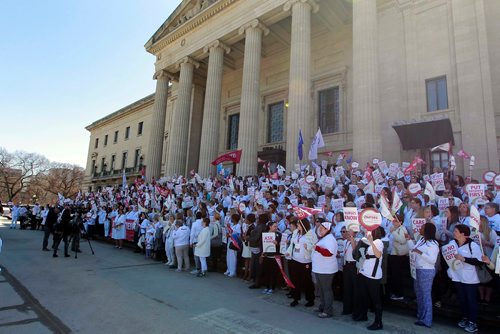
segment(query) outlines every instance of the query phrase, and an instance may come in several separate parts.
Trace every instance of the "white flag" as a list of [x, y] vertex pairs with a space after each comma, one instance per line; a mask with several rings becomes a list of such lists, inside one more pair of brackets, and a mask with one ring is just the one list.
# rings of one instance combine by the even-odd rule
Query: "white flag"
[[479, 230], [480, 218], [480, 214], [477, 208], [473, 205], [471, 205], [470, 210], [470, 218], [469, 223], [471, 228], [475, 228], [477, 233]]
[[387, 220], [392, 221], [394, 218], [388, 208], [389, 204], [384, 196], [381, 196], [379, 200], [380, 210], [379, 210], [381, 215], [387, 219]]
[[394, 188], [393, 193], [393, 198], [392, 209], [391, 207], [392, 213], [394, 213], [395, 214], [402, 206], [403, 205], [401, 200], [396, 190]]
[[319, 128], [316, 134], [311, 143], [310, 149], [309, 152], [309, 160], [316, 160], [318, 157], [317, 152], [318, 148], [324, 147], [325, 145], [320, 129]]
[[425, 187], [424, 194], [428, 195], [430, 201], [434, 201], [436, 197], [436, 194], [433, 187], [432, 186], [430, 182], [427, 182]]

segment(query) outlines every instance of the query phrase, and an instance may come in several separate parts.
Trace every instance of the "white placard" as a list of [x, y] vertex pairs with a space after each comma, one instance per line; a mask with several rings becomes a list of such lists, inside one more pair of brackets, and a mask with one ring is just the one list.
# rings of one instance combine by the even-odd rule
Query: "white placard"
[[438, 207], [439, 211], [443, 212], [449, 205], [449, 199], [447, 198], [439, 198], [438, 201]]
[[261, 234], [263, 235], [262, 236], [263, 252], [266, 253], [272, 253], [276, 252], [275, 237], [275, 233], [273, 232], [267, 233], [269, 232], [265, 232]]
[[[335, 213], [343, 209], [344, 201], [344, 199], [340, 198], [338, 199], [333, 199], [332, 202], [333, 203], [332, 208]], [[499, 237], [498, 239], [500, 239]]]
[[357, 208], [349, 207], [344, 207], [343, 209], [344, 217], [344, 221], [346, 225], [346, 230], [351, 230], [357, 232], [359, 231], [359, 225], [358, 212]]
[[456, 276], [461, 269], [462, 269], [463, 265], [463, 263], [455, 258], [455, 255], [458, 254], [458, 247], [455, 241], [453, 240], [448, 244], [444, 246], [441, 247], [441, 251], [443, 256], [451, 271], [455, 273]]
[[435, 173], [430, 176], [431, 180], [431, 182], [436, 192], [437, 191], [443, 191], [445, 190], [444, 179], [444, 174], [442, 173]]
[[416, 240], [417, 238], [416, 236], [420, 235], [420, 230], [422, 226], [426, 223], [426, 219], [424, 218], [412, 218], [412, 230]]

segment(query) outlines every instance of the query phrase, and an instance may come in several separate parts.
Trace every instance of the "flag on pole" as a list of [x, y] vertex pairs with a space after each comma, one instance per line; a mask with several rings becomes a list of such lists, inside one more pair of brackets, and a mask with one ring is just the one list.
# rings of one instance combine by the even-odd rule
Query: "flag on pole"
[[448, 142], [431, 148], [431, 152], [433, 152], [437, 150], [443, 150], [441, 151], [451, 152], [451, 148], [452, 148], [451, 142]]
[[464, 159], [470, 159], [471, 155], [463, 150], [462, 148], [461, 150], [456, 154], [460, 157]]
[[480, 219], [480, 214], [477, 208], [473, 205], [471, 205], [470, 210], [470, 218], [469, 223], [471, 228], [475, 228], [477, 233], [479, 231]]
[[403, 205], [401, 200], [395, 188], [393, 191], [393, 198], [392, 207], [391, 209], [394, 214], [399, 211], [399, 210], [402, 206]]
[[299, 129], [298, 147], [298, 157], [301, 162], [303, 159], [303, 145], [304, 143], [302, 135], [301, 129]]
[[317, 152], [318, 148], [324, 147], [325, 145], [320, 129], [319, 128], [311, 143], [310, 149], [309, 152], [309, 160], [315, 160], [319, 157]]
[[126, 178], [125, 169], [123, 169], [122, 182], [122, 190], [125, 190], [127, 187], [127, 183]]
[[390, 221], [392, 221], [394, 218], [391, 212], [388, 207], [389, 207], [389, 204], [386, 198], [382, 195], [379, 200], [380, 210], [381, 215], [385, 218]]

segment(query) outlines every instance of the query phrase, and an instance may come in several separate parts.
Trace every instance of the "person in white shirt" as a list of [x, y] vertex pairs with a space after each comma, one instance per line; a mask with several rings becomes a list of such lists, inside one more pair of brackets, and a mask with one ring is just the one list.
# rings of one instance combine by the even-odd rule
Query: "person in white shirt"
[[[190, 237], [190, 247], [194, 249], [197, 242], [198, 236], [202, 229], [202, 212], [198, 211], [196, 214], [196, 220], [192, 223]], [[193, 274], [197, 274], [200, 272], [201, 268], [201, 264], [198, 256], [194, 255], [195, 265], [195, 269], [190, 273]]]
[[477, 295], [479, 280], [476, 267], [482, 265], [482, 254], [479, 246], [470, 239], [470, 229], [468, 226], [459, 224], [454, 228], [454, 238], [458, 246], [458, 252], [454, 257], [463, 264], [457, 268], [458, 274], [453, 278], [459, 298], [462, 316], [462, 320], [457, 325], [462, 328], [471, 333], [478, 331], [477, 324], [477, 316], [478, 308]]
[[[323, 318], [328, 318], [333, 316], [333, 296], [332, 283], [334, 274], [338, 271], [337, 252], [338, 244], [331, 231], [331, 223], [322, 221], [317, 228], [318, 241], [314, 247], [312, 254], [312, 271], [315, 275], [316, 283], [319, 288], [321, 303], [318, 310], [318, 317]], [[321, 218], [316, 219], [321, 221]]]
[[[481, 238], [481, 243], [484, 255], [488, 258], [492, 255], [494, 249], [497, 243], [497, 235], [495, 231], [490, 228], [488, 220], [484, 215], [480, 217], [479, 231], [479, 235], [477, 236]], [[491, 297], [493, 293], [494, 281], [493, 279], [488, 282], [484, 282], [479, 285], [479, 298], [481, 303], [485, 303], [487, 304], [491, 301]], [[481, 269], [485, 271], [485, 268]]]
[[14, 204], [11, 208], [11, 224], [9, 228], [10, 229], [16, 229], [17, 227], [17, 221], [19, 217], [19, 206], [18, 206]]
[[499, 232], [500, 232], [500, 214], [498, 214], [499, 207], [497, 203], [491, 202], [487, 202], [489, 203], [486, 203], [484, 208], [484, 212], [490, 224], [490, 226], [494, 231]]
[[291, 257], [291, 260], [288, 262], [290, 277], [296, 288], [291, 291], [291, 293], [293, 300], [289, 306], [295, 307], [299, 302], [302, 293], [304, 293], [307, 301], [305, 305], [307, 307], [313, 306], [315, 297], [311, 273], [312, 268], [311, 263], [311, 254], [313, 247], [313, 239], [309, 221], [304, 219], [296, 222], [297, 228], [292, 235], [289, 246], [285, 254], [286, 258]]
[[123, 207], [121, 205], [118, 210], [118, 214], [114, 221], [113, 228], [112, 236], [116, 243], [115, 247], [121, 249], [122, 249], [123, 245], [123, 239], [126, 239], [126, 226], [125, 228], [126, 221], [126, 217], [123, 211]]
[[200, 271], [197, 276], [200, 277], [205, 277], [207, 270], [207, 259], [210, 255], [210, 240], [211, 234], [209, 226], [210, 222], [210, 218], [202, 218], [202, 229], [198, 235], [197, 242], [194, 249], [194, 255], [200, 259]]
[[392, 293], [390, 297], [391, 300], [404, 300], [404, 288], [405, 280], [401, 279], [403, 277], [408, 277], [410, 272], [409, 263], [409, 249], [406, 236], [408, 235], [407, 229], [403, 226], [399, 220], [393, 219], [390, 231], [392, 239], [392, 248], [390, 251], [389, 259], [390, 279], [390, 290]]
[[381, 239], [385, 233], [381, 226], [371, 232], [367, 232], [366, 239], [362, 240], [367, 246], [364, 256], [364, 260], [358, 276], [359, 286], [359, 300], [355, 301], [360, 304], [359, 313], [353, 315], [353, 321], [363, 321], [367, 320], [367, 313], [370, 302], [373, 304], [375, 311], [375, 317], [374, 322], [366, 329], [373, 330], [379, 330], [383, 328], [382, 319], [382, 309], [381, 290], [383, 253], [384, 245]]
[[182, 220], [176, 220], [175, 225], [175, 229], [173, 233], [173, 240], [175, 252], [177, 259], [177, 272], [182, 271], [184, 265], [184, 270], [188, 271], [190, 267], [189, 252], [189, 247], [190, 231], [189, 227], [183, 224]]
[[418, 241], [408, 240], [408, 246], [412, 249], [411, 251], [416, 258], [415, 262], [416, 274], [416, 278], [414, 282], [414, 288], [417, 300], [417, 320], [414, 325], [430, 328], [432, 325], [432, 286], [436, 271], [435, 267], [439, 252], [439, 245], [436, 239], [436, 226], [432, 223], [426, 223], [421, 228], [419, 233], [422, 237]]

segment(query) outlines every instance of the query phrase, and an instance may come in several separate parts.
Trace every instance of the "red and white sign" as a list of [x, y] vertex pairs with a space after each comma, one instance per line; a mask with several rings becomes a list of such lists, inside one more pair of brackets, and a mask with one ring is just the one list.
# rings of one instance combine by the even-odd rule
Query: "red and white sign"
[[459, 269], [460, 270], [463, 265], [461, 261], [455, 259], [455, 255], [458, 254], [458, 249], [457, 245], [455, 241], [451, 241], [450, 243], [442, 247], [441, 246], [441, 251], [444, 258], [449, 267], [452, 271], [456, 273]]
[[359, 221], [357, 208], [353, 207], [344, 207], [343, 209], [344, 217], [344, 221], [346, 225], [347, 230], [349, 230], [357, 232], [359, 231]]
[[447, 198], [439, 198], [438, 201], [438, 210], [442, 212], [449, 206], [449, 199]]
[[442, 173], [435, 173], [430, 176], [433, 187], [435, 191], [443, 191], [445, 190], [444, 179], [444, 174]]
[[305, 180], [308, 184], [312, 184], [315, 180], [315, 177], [312, 175], [308, 175], [305, 179]]
[[380, 170], [377, 169], [372, 172], [372, 176], [377, 184], [383, 183], [385, 180], [380, 171]]
[[484, 182], [488, 183], [489, 184], [493, 183], [494, 180], [497, 175], [494, 171], [487, 171], [483, 174], [483, 178]]
[[420, 230], [422, 226], [426, 223], [426, 219], [424, 218], [413, 218], [412, 221], [412, 230], [414, 235], [420, 235]]
[[332, 206], [333, 211], [336, 213], [341, 210], [342, 210], [344, 204], [344, 200], [343, 198], [339, 198], [337, 199], [333, 199], [332, 202], [333, 205]]
[[496, 175], [493, 182], [496, 187], [499, 188], [500, 188], [500, 174], [499, 174], [497, 175]]
[[465, 188], [465, 192], [467, 193], [469, 199], [469, 203], [472, 204], [479, 198], [481, 198], [485, 195], [486, 185], [484, 184], [467, 184]]
[[418, 183], [411, 183], [408, 187], [408, 191], [414, 196], [419, 194], [420, 193], [422, 189], [420, 184]]
[[379, 227], [381, 225], [382, 219], [380, 213], [376, 210], [372, 208], [367, 208], [365, 209], [359, 213], [359, 223], [368, 231], [372, 231]]

